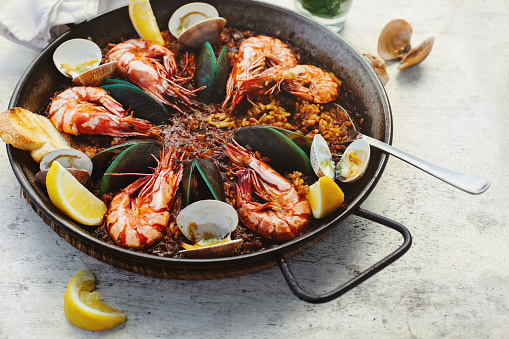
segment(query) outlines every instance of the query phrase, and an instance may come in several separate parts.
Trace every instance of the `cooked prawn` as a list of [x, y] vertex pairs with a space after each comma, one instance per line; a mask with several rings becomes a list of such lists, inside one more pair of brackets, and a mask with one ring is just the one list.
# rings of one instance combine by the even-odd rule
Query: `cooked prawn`
[[238, 90], [241, 96], [251, 93], [265, 94], [269, 93], [273, 93], [281, 88], [286, 91], [305, 100], [316, 103], [325, 103], [333, 101], [338, 97], [340, 81], [330, 73], [324, 71], [318, 67], [310, 65], [299, 65], [290, 68], [283, 66], [278, 66], [270, 68], [250, 78], [244, 80]]
[[177, 154], [171, 146], [168, 151], [162, 155], [158, 165], [153, 174], [140, 178], [128, 186], [114, 197], [110, 204], [106, 219], [107, 230], [112, 238], [119, 246], [140, 249], [149, 247], [161, 239], [167, 227], [174, 198], [182, 177], [183, 167], [181, 161], [183, 156]]
[[168, 49], [158, 44], [142, 39], [131, 39], [118, 44], [109, 51], [107, 55], [110, 61], [118, 61], [117, 69], [118, 73], [143, 89], [144, 91], [155, 99], [180, 111], [182, 110], [174, 102], [176, 97], [181, 98], [187, 105], [191, 105], [190, 98], [195, 97], [194, 92], [183, 87], [177, 83], [184, 81], [185, 79], [178, 76], [178, 72], [177, 65], [174, 54]]
[[[248, 150], [237, 144], [225, 143], [225, 152], [234, 164], [242, 168], [235, 173], [238, 175], [236, 204], [240, 219], [249, 228], [261, 236], [278, 241], [284, 241], [292, 239], [306, 231], [311, 222], [311, 208], [307, 199], [299, 194], [295, 186], [264, 162], [259, 160]], [[259, 203], [251, 200], [252, 190], [267, 203]]]
[[53, 98], [49, 110], [49, 118], [58, 130], [72, 135], [85, 134], [101, 134], [115, 136], [126, 136], [149, 135], [153, 127], [147, 121], [129, 116], [120, 104], [103, 89], [96, 87], [78, 86], [69, 88]]
[[238, 55], [227, 83], [227, 92], [226, 97], [223, 103], [224, 108], [230, 99], [232, 99], [231, 109], [237, 104], [241, 102], [244, 96], [235, 90], [241, 86], [244, 80], [249, 78], [264, 71], [265, 69], [280, 65], [291, 67], [297, 65], [297, 60], [292, 50], [284, 43], [280, 40], [272, 37], [264, 36], [249, 37], [240, 45]]

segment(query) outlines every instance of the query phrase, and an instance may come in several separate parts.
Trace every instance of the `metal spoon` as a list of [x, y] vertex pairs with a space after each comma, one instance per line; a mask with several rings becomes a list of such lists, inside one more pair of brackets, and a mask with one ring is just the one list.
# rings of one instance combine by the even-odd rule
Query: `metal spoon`
[[342, 107], [337, 105], [349, 118], [354, 130], [354, 133], [351, 139], [346, 142], [350, 142], [354, 140], [361, 139], [365, 141], [372, 146], [377, 148], [402, 160], [447, 183], [468, 193], [475, 194], [480, 194], [486, 191], [490, 187], [490, 183], [489, 179], [469, 175], [457, 172], [435, 165], [409, 154], [371, 137], [365, 135], [357, 131], [356, 127], [347, 111]]

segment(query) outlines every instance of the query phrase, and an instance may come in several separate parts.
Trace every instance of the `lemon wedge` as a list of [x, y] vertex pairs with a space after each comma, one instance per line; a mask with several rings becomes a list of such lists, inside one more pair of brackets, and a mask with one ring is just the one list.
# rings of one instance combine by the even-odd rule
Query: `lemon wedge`
[[336, 184], [334, 180], [326, 176], [321, 176], [320, 179], [309, 187], [309, 192], [306, 196], [310, 204], [314, 218], [322, 218], [330, 214], [340, 207], [344, 200], [344, 195], [340, 187]]
[[51, 166], [46, 178], [46, 185], [49, 197], [53, 204], [60, 210], [73, 219], [85, 225], [98, 225], [102, 223], [103, 217], [107, 210], [106, 204], [95, 196], [59, 163], [54, 161]]
[[131, 0], [129, 6], [129, 15], [132, 23], [139, 36], [144, 39], [150, 41], [163, 45], [165, 43], [158, 26], [156, 19], [154, 15], [149, 0]]
[[81, 271], [72, 277], [67, 287], [64, 298], [64, 308], [65, 316], [70, 323], [85, 330], [94, 331], [99, 331], [111, 329], [125, 322], [127, 317], [125, 313], [119, 311], [104, 303], [100, 299], [102, 293], [93, 290], [95, 286], [95, 278], [92, 272], [81, 262], [82, 267]]

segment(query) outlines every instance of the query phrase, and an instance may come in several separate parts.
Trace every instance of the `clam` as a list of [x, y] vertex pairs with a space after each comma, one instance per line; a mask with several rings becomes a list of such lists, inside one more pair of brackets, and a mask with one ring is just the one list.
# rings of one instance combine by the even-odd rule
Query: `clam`
[[229, 256], [240, 244], [242, 240], [231, 240], [230, 234], [238, 226], [238, 215], [235, 209], [228, 204], [217, 200], [200, 200], [189, 205], [180, 212], [176, 219], [179, 228], [183, 234], [193, 245], [181, 244], [185, 250], [180, 251], [184, 256], [195, 258]]
[[60, 72], [67, 77], [72, 78], [74, 83], [79, 85], [94, 86], [98, 85], [111, 74], [115, 71], [118, 62], [112, 62], [100, 65], [102, 58], [101, 48], [91, 40], [78, 38], [69, 40], [61, 44], [55, 51], [53, 55], [53, 60], [55, 65]]
[[405, 55], [404, 55], [397, 68], [401, 70], [417, 64], [421, 62], [428, 56], [431, 51], [434, 41], [435, 37], [431, 37], [427, 39], [417, 47], [411, 50]]
[[182, 200], [185, 206], [187, 206], [196, 201], [211, 199], [219, 200], [224, 202], [226, 200], [224, 191], [222, 178], [220, 173], [214, 162], [210, 160], [201, 158], [196, 158], [186, 165], [184, 170], [181, 184], [182, 190]]
[[391, 60], [400, 58], [410, 50], [411, 48], [410, 42], [412, 34], [412, 28], [410, 24], [404, 20], [400, 19], [390, 21], [383, 29], [378, 40], [378, 54], [385, 60]]
[[36, 175], [36, 180], [41, 183], [45, 184], [47, 172], [48, 172], [53, 162], [57, 161], [73, 175], [78, 181], [84, 185], [89, 181], [93, 168], [93, 164], [90, 158], [82, 152], [75, 149], [58, 149], [50, 152], [41, 159], [40, 166], [40, 170]]
[[386, 25], [382, 31], [378, 41], [378, 52], [381, 57], [386, 60], [402, 59], [398, 66], [398, 69], [404, 69], [422, 62], [430, 53], [434, 40], [434, 36], [427, 39], [416, 48], [412, 49], [410, 41], [412, 34], [412, 28], [410, 24], [404, 20], [400, 19], [393, 20]]
[[207, 103], [216, 102], [221, 100], [224, 98], [226, 91], [226, 85], [229, 75], [230, 63], [228, 55], [228, 50], [226, 46], [224, 46], [216, 62], [215, 54], [210, 42], [206, 41], [201, 48], [196, 64], [196, 68], [195, 83], [198, 88], [203, 87], [205, 88], [197, 93], [201, 100]]
[[359, 139], [354, 141], [348, 146], [336, 167], [336, 178], [344, 183], [354, 182], [360, 179], [365, 172], [369, 163], [370, 155], [370, 146], [364, 139]]
[[313, 170], [311, 164], [308, 154], [311, 144], [311, 140], [300, 134], [282, 129], [263, 125], [257, 125], [240, 128], [235, 134], [234, 139], [242, 146], [247, 147], [254, 151], [258, 151], [262, 156], [270, 158], [269, 164], [272, 168], [281, 173], [292, 171], [298, 171], [304, 174], [312, 174]]
[[178, 42], [190, 48], [198, 49], [207, 41], [213, 44], [217, 41], [226, 22], [224, 18], [219, 17], [219, 13], [215, 7], [209, 4], [200, 2], [193, 2], [185, 5], [177, 9], [170, 18], [168, 25], [170, 31], [173, 36], [177, 38]]
[[347, 183], [354, 182], [360, 179], [365, 172], [369, 163], [370, 153], [370, 146], [365, 140], [359, 139], [352, 142], [345, 151], [339, 162], [335, 164], [328, 146], [326, 142], [321, 135], [317, 134], [313, 140], [310, 155], [312, 167], [315, 173], [319, 177], [326, 176]]

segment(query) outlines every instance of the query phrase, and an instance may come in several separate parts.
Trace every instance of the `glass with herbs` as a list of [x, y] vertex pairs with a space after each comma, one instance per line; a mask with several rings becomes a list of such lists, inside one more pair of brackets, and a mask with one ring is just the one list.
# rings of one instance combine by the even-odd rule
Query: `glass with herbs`
[[347, 14], [351, 6], [353, 0], [294, 0], [294, 5], [298, 11], [311, 17], [322, 24], [327, 26], [337, 32], [341, 31], [347, 18]]

